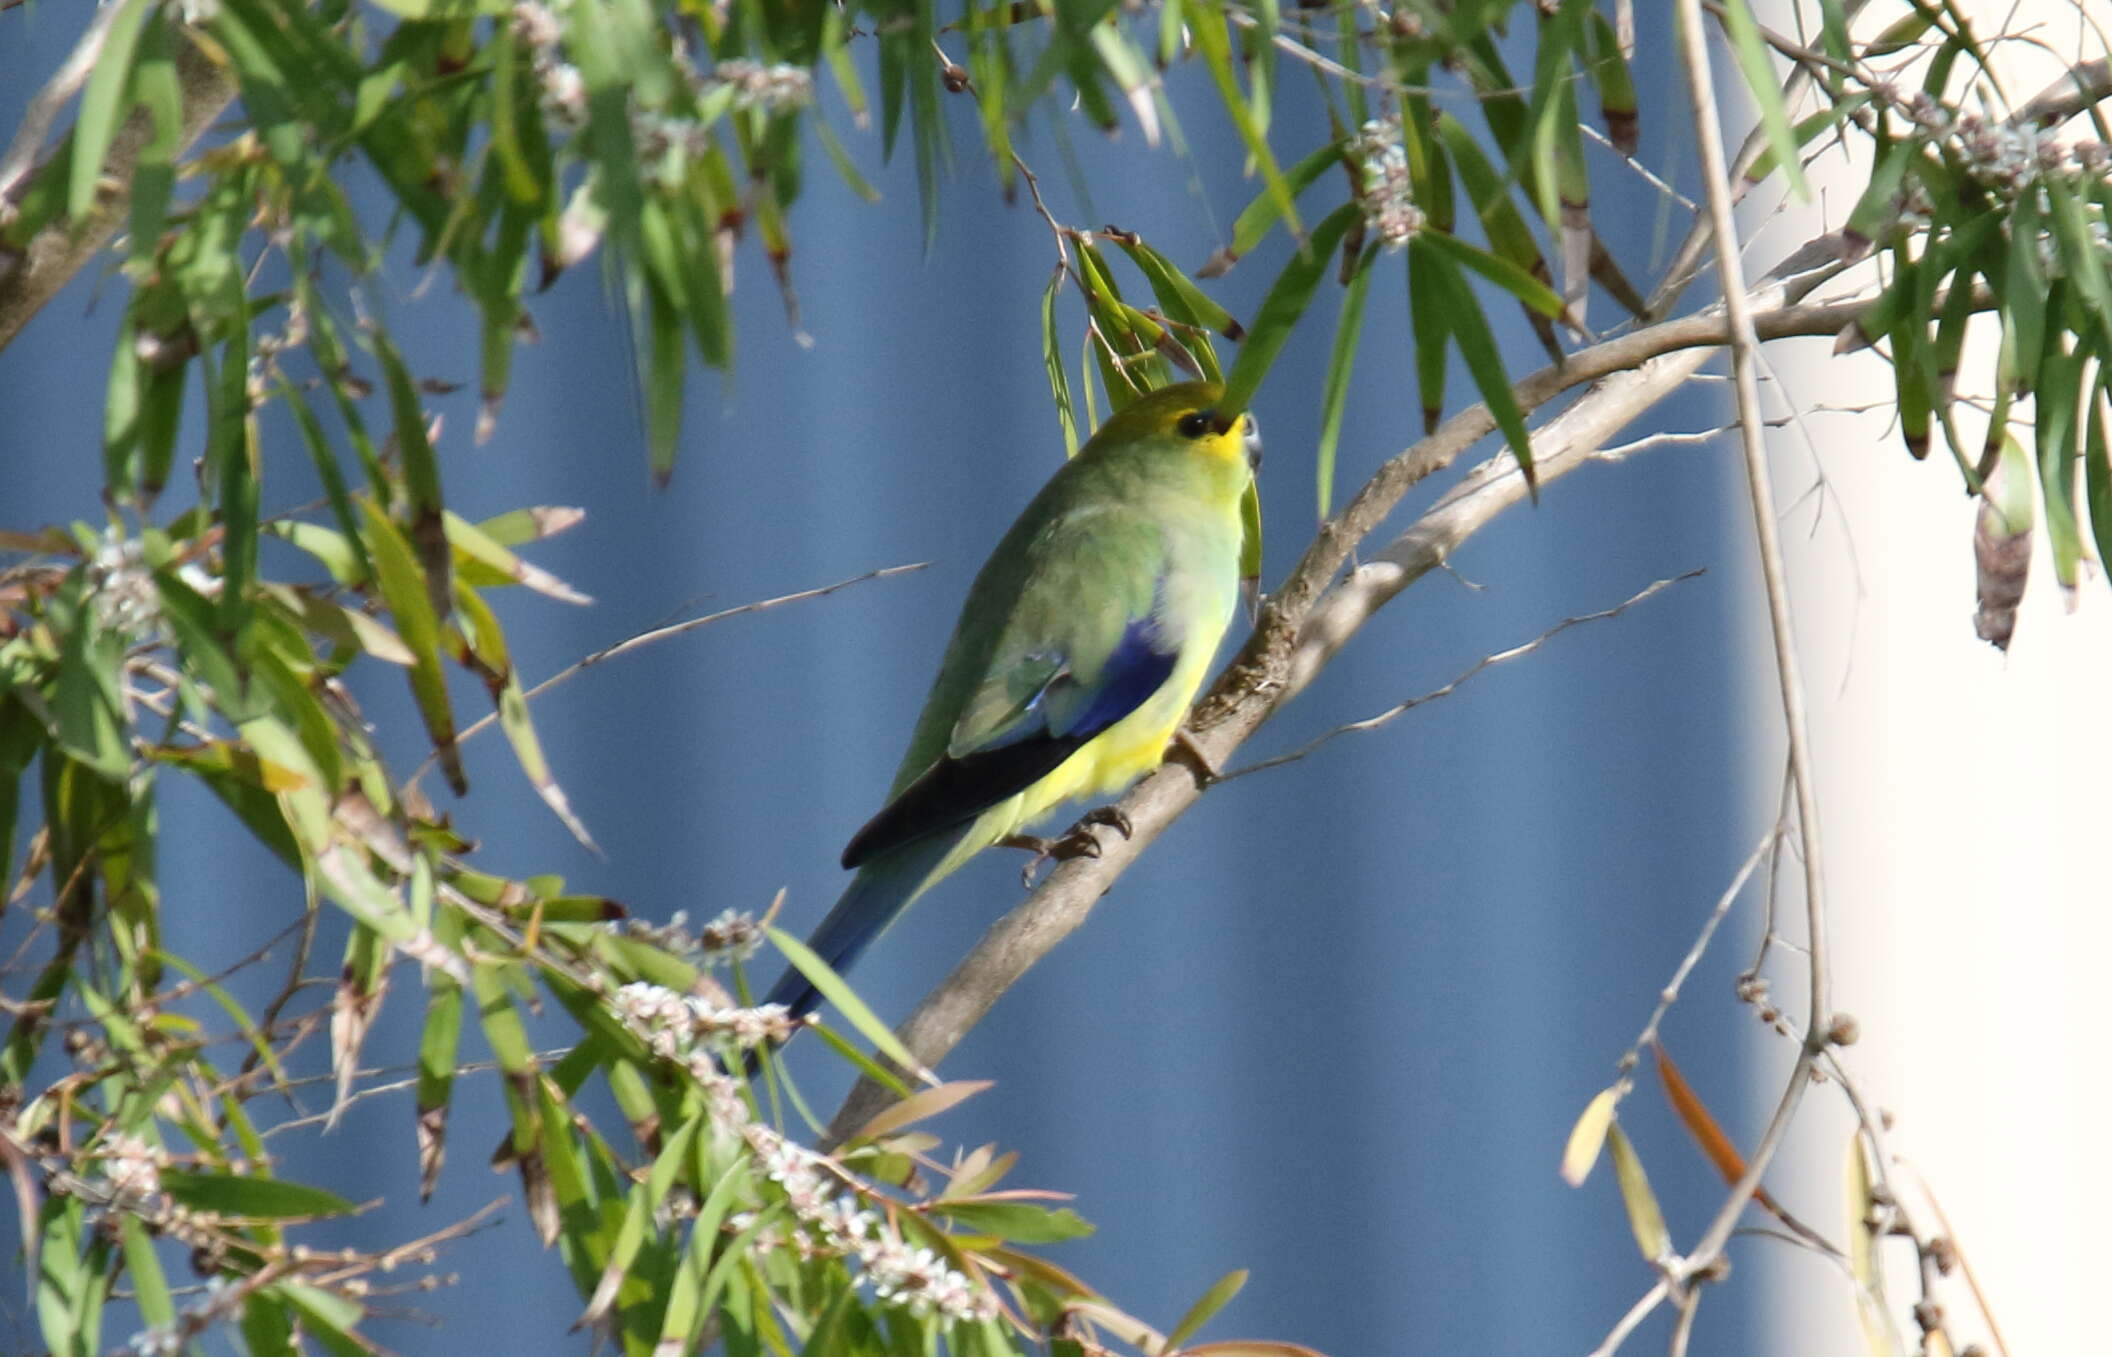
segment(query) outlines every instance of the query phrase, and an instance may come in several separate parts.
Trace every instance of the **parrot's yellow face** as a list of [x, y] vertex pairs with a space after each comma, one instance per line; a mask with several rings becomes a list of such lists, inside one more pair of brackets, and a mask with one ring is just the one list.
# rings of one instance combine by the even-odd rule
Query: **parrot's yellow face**
[[1103, 439], [1111, 434], [1124, 441], [1173, 438], [1189, 443], [1199, 455], [1228, 469], [1239, 469], [1249, 474], [1259, 468], [1261, 447], [1258, 425], [1250, 412], [1227, 416], [1215, 408], [1223, 393], [1216, 383], [1194, 382], [1168, 387], [1134, 401], [1107, 422], [1100, 434]]

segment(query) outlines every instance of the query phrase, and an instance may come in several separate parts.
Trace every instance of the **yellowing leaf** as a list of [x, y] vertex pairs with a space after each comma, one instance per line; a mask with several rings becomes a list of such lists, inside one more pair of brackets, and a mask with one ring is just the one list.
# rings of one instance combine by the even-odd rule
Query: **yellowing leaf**
[[1670, 1237], [1663, 1216], [1639, 1159], [1625, 1134], [1616, 1123], [1608, 1127], [1608, 1141], [1617, 1181], [1638, 1248], [1646, 1261], [1654, 1263], [1672, 1253]]
[[1572, 1128], [1560, 1164], [1560, 1175], [1570, 1187], [1577, 1187], [1583, 1182], [1596, 1162], [1609, 1131], [1618, 1100], [1618, 1087], [1607, 1087], [1593, 1098]]
[[851, 1143], [872, 1140], [945, 1111], [992, 1086], [992, 1080], [950, 1082], [924, 1089], [884, 1109], [848, 1138]]

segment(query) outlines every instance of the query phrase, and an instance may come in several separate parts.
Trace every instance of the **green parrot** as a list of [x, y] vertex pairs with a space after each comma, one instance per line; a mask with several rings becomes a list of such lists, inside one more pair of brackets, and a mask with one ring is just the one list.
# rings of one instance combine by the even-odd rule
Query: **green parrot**
[[[883, 809], [851, 838], [841, 860], [858, 873], [807, 945], [840, 973], [917, 897], [982, 849], [1012, 837], [1063, 801], [1117, 791], [1159, 763], [1206, 675], [1238, 604], [1242, 498], [1259, 462], [1260, 439], [1252, 416], [1220, 414], [1218, 385], [1188, 382], [1142, 396], [1112, 416], [1029, 504], [978, 572]], [[815, 1008], [820, 995], [799, 971], [788, 970], [766, 997], [800, 1017]]]

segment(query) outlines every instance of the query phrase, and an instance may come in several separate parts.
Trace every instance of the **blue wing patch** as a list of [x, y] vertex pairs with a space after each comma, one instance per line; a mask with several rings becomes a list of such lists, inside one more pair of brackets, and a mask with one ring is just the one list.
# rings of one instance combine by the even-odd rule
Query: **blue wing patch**
[[[1163, 685], [1175, 669], [1178, 655], [1159, 649], [1159, 628], [1151, 616], [1131, 621], [1102, 669], [1099, 689], [1070, 722], [1062, 734], [1082, 734], [1088, 738], [1114, 724], [1139, 707]], [[1047, 688], [1037, 702], [1047, 695]]]
[[879, 853], [962, 824], [989, 808], [1019, 793], [1054, 770], [1092, 738], [1137, 709], [1162, 687], [1175, 670], [1178, 655], [1159, 649], [1160, 634], [1150, 616], [1130, 621], [1102, 669], [1097, 689], [1074, 712], [1050, 722], [1052, 710], [1061, 711], [1067, 691], [1079, 688], [1068, 669], [1060, 670], [1026, 705], [1023, 719], [1011, 725], [1001, 741], [960, 756], [942, 758], [908, 786], [854, 836], [841, 855], [844, 868], [855, 868]]

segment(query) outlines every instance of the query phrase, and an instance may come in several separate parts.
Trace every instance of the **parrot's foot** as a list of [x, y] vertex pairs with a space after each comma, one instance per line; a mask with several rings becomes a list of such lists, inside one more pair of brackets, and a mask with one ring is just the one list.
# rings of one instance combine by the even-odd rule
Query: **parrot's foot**
[[1222, 777], [1222, 772], [1204, 751], [1185, 727], [1180, 727], [1175, 733], [1169, 744], [1168, 756], [1177, 753], [1185, 758], [1195, 775], [1199, 787], [1205, 788]]
[[998, 840], [998, 846], [1021, 849], [1035, 854], [1022, 869], [1022, 883], [1031, 889], [1036, 871], [1046, 862], [1068, 860], [1076, 857], [1099, 858], [1103, 852], [1095, 829], [1100, 826], [1113, 827], [1125, 840], [1133, 834], [1133, 826], [1128, 816], [1116, 806], [1108, 805], [1090, 810], [1062, 835], [1051, 837], [1016, 834]]

